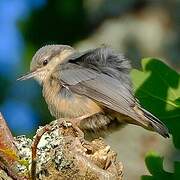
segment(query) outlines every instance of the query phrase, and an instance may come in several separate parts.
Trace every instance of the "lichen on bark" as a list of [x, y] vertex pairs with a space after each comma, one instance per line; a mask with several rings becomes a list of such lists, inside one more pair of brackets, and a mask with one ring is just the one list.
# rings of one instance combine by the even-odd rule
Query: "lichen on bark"
[[[78, 132], [70, 123], [64, 122], [53, 121], [48, 127], [51, 129], [45, 130], [39, 137], [39, 132], [46, 128], [42, 126], [37, 132], [35, 136], [33, 141], [28, 138], [24, 136], [15, 137], [12, 143], [16, 146], [17, 150], [17, 155], [20, 161], [18, 161], [22, 167], [18, 170], [29, 171], [29, 177], [25, 176], [14, 177], [8, 177], [9, 175], [6, 171], [6, 169], [1, 169], [0, 174], [0, 179], [3, 179], [4, 174], [9, 178], [14, 179], [26, 179], [49, 180], [65, 180], [72, 179], [82, 180], [100, 179], [121, 180], [123, 176], [123, 167], [121, 163], [116, 160], [116, 153], [111, 150], [110, 146], [105, 144], [102, 138], [96, 139], [90, 142], [86, 141], [81, 135], [80, 137]], [[35, 159], [36, 163], [34, 163], [32, 168], [32, 150], [31, 146], [35, 142], [37, 137], [39, 138], [38, 140]], [[31, 176], [31, 168], [36, 169], [33, 171], [36, 175]], [[23, 174], [20, 171], [19, 174]]]

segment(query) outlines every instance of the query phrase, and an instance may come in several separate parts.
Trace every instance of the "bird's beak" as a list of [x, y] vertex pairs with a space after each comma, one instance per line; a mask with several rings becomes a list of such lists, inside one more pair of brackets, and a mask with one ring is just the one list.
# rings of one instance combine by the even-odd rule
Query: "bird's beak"
[[38, 70], [33, 70], [35, 71], [31, 71], [27, 73], [24, 75], [23, 75], [16, 80], [20, 81], [27, 80], [33, 78], [34, 77], [39, 73]]

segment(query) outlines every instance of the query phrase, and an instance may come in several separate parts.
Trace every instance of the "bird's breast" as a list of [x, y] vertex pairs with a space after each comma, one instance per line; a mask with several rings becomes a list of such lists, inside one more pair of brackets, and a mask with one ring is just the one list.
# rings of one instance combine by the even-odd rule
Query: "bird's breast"
[[60, 83], [55, 80], [49, 80], [43, 83], [43, 95], [48, 105], [48, 107], [52, 115], [53, 116], [57, 118], [74, 118], [89, 114], [95, 114], [101, 112], [103, 112], [102, 111], [101, 107], [97, 105], [94, 101], [87, 97], [78, 95], [79, 94], [74, 93], [66, 87], [63, 87]]

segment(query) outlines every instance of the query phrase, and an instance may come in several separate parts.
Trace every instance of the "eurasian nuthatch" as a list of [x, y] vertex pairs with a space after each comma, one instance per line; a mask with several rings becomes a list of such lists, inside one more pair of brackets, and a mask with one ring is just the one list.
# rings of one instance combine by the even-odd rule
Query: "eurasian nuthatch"
[[129, 123], [138, 125], [150, 130], [155, 131], [165, 137], [169, 137], [168, 130], [164, 124], [156, 117], [142, 107], [134, 96], [132, 90], [131, 82], [129, 74], [131, 67], [129, 61], [121, 54], [116, 53], [111, 49], [106, 47], [102, 47], [86, 51], [81, 53], [69, 46], [65, 45], [48, 45], [39, 49], [33, 57], [30, 67], [30, 72], [18, 79], [23, 80], [34, 78], [43, 86], [43, 95], [48, 105], [48, 107], [52, 115], [58, 119], [61, 118], [67, 118], [72, 120], [72, 123], [76, 122], [77, 126], [82, 130], [89, 129], [96, 131], [104, 127], [108, 127], [108, 125], [116, 119], [120, 123]]

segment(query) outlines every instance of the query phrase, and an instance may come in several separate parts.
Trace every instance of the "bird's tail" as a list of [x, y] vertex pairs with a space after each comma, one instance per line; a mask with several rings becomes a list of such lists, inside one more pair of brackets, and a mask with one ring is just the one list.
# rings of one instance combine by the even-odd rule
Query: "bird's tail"
[[169, 137], [169, 133], [168, 129], [165, 124], [160, 121], [159, 119], [149, 112], [143, 108], [139, 106], [138, 105], [138, 110], [139, 108], [138, 112], [136, 110], [136, 114], [137, 112], [140, 116], [146, 123], [146, 128], [153, 131], [157, 132], [164, 137], [167, 138]]

